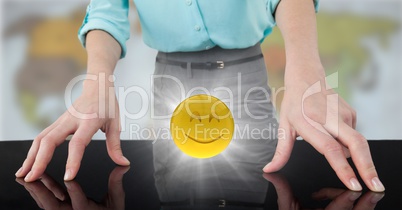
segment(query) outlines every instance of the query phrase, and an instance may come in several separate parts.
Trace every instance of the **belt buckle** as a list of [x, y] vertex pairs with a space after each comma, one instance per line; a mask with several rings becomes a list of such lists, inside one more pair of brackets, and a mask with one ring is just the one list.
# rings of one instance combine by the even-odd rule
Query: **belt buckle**
[[218, 68], [219, 69], [223, 69], [225, 66], [223, 61], [218, 61], [216, 62], [218, 65], [217, 69]]

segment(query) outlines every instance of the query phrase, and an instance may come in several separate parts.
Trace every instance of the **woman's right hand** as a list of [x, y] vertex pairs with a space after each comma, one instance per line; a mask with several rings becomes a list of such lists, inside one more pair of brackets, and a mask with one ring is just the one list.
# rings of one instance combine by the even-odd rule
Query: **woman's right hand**
[[[98, 81], [86, 80], [84, 83], [84, 90], [82, 94], [65, 113], [52, 124], [40, 133], [34, 140], [28, 153], [27, 157], [22, 166], [16, 173], [16, 177], [25, 177], [25, 182], [31, 182], [37, 180], [44, 172], [52, 157], [56, 147], [63, 143], [70, 134], [74, 134], [69, 142], [68, 155], [64, 180], [70, 180], [74, 179], [79, 170], [81, 161], [86, 147], [90, 142], [94, 134], [100, 129], [106, 134], [106, 143], [108, 154], [115, 163], [119, 165], [126, 166], [131, 163], [123, 156], [120, 144], [120, 125], [119, 110], [112, 82], [106, 85], [105, 94], [99, 94], [99, 88]], [[113, 91], [109, 91], [111, 87]]]
[[70, 134], [74, 134], [69, 143], [68, 156], [64, 180], [73, 180], [77, 173], [86, 147], [91, 140], [93, 135], [100, 129], [106, 134], [106, 144], [108, 153], [112, 160], [119, 165], [126, 166], [131, 163], [123, 156], [120, 144], [120, 124], [118, 103], [116, 99], [113, 82], [107, 78], [112, 75], [116, 65], [121, 56], [121, 46], [111, 35], [104, 31], [100, 30], [92, 30], [86, 34], [86, 48], [88, 57], [87, 76], [96, 76], [95, 80], [88, 79], [84, 81], [82, 94], [64, 114], [60, 117], [51, 125], [44, 130], [35, 138], [26, 158], [22, 166], [16, 173], [16, 177], [25, 177], [25, 182], [31, 182], [37, 179], [42, 175], [50, 161], [56, 147], [63, 143]]

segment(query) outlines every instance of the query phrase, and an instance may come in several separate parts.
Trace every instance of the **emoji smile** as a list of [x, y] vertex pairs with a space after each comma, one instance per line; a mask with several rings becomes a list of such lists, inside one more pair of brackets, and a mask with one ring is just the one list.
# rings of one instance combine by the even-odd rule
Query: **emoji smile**
[[191, 96], [184, 100], [177, 106], [172, 115], [170, 122], [170, 134], [175, 145], [184, 153], [194, 158], [210, 158], [216, 156], [226, 149], [231, 141], [234, 134], [234, 120], [231, 112], [228, 106], [222, 101], [214, 96], [203, 94]]
[[207, 144], [215, 141], [219, 139], [221, 139], [222, 135], [221, 135], [216, 138], [206, 141], [201, 141], [194, 138], [186, 134], [185, 134], [187, 137], [194, 141], [198, 143], [205, 144]]

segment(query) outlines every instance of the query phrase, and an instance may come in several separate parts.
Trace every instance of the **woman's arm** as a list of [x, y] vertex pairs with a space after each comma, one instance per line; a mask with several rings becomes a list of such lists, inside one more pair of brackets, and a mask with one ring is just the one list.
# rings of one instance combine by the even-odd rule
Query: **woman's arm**
[[118, 42], [110, 35], [106, 32], [101, 30], [93, 30], [87, 33], [86, 42], [86, 47], [88, 58], [88, 67], [87, 74], [94, 74], [105, 73], [112, 76], [115, 67], [120, 57], [121, 53], [121, 48]]
[[318, 151], [325, 156], [331, 166], [335, 171], [340, 179], [349, 189], [357, 191], [363, 190], [353, 170], [347, 161], [347, 157], [351, 156], [365, 184], [373, 191], [384, 191], [384, 187], [378, 178], [371, 156], [367, 140], [355, 130], [356, 124], [356, 112], [328, 86], [325, 80], [325, 73], [319, 57], [317, 39], [317, 32], [315, 12], [312, 0], [282, 0], [277, 9], [276, 14], [277, 24], [284, 38], [286, 51], [285, 93], [281, 108], [278, 144], [274, 158], [263, 170], [267, 172], [273, 172], [282, 168], [288, 160], [296, 137], [300, 135]]
[[[109, 34], [100, 30], [93, 30], [88, 33], [86, 39], [86, 46], [88, 57], [88, 63], [87, 78], [84, 82], [82, 94], [67, 111], [52, 124], [43, 131], [35, 138], [21, 169], [16, 174], [17, 177], [25, 177], [25, 181], [29, 182], [34, 181], [42, 175], [51, 159], [55, 149], [59, 145], [64, 142], [68, 135], [74, 134], [69, 143], [69, 152], [66, 167], [65, 180], [72, 180], [78, 172], [85, 148], [90, 142], [94, 134], [100, 129], [105, 132], [107, 140], [106, 139], [107, 150], [111, 158], [116, 164], [123, 165], [130, 165], [129, 161], [123, 156], [120, 145], [120, 123], [118, 105], [114, 91], [108, 91], [115, 88], [113, 82], [108, 80], [109, 76], [113, 75], [115, 67], [121, 55], [121, 47], [117, 41]], [[96, 117], [89, 119], [85, 119], [84, 115], [96, 113]]]

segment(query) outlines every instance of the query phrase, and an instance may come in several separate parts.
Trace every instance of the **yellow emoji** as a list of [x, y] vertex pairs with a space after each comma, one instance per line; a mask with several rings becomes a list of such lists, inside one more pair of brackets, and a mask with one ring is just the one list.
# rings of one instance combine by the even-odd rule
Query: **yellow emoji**
[[186, 99], [179, 104], [173, 113], [170, 124], [170, 129], [173, 140], [180, 150], [190, 156], [197, 158], [209, 158], [220, 154], [229, 144], [232, 138], [234, 130], [234, 121], [230, 110], [225, 103], [215, 97], [210, 95], [201, 94], [192, 96]]

